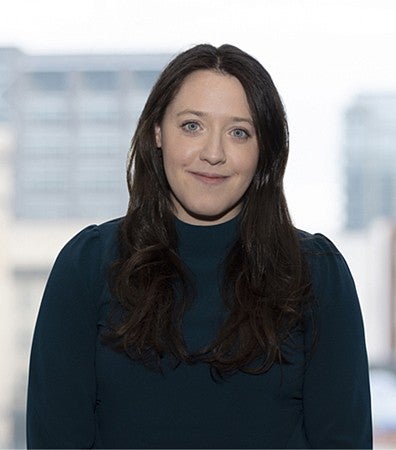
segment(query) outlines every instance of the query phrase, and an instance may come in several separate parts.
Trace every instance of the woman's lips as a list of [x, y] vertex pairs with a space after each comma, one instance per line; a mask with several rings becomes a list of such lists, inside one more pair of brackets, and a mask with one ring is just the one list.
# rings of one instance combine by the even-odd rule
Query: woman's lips
[[204, 183], [212, 185], [220, 184], [224, 182], [224, 181], [229, 177], [224, 175], [212, 173], [198, 172], [190, 172], [195, 178]]

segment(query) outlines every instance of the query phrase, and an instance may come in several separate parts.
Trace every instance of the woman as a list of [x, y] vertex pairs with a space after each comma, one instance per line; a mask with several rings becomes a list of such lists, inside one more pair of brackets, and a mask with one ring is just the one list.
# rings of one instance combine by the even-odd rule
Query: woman
[[270, 76], [255, 59], [233, 46], [199, 45], [177, 56], [161, 74], [147, 101], [134, 136], [128, 169], [129, 205], [126, 217], [82, 230], [62, 250], [51, 273], [43, 299], [35, 331], [30, 368], [27, 422], [28, 448], [370, 448], [372, 444], [368, 370], [361, 313], [353, 281], [342, 255], [324, 236], [297, 231], [290, 221], [282, 185], [288, 150], [288, 130], [282, 103]]

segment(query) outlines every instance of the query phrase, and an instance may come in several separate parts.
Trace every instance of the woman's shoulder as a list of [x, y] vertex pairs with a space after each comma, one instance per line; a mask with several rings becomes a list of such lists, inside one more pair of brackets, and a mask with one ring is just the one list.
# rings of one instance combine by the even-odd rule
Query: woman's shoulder
[[82, 229], [69, 240], [62, 248], [56, 259], [55, 266], [67, 270], [74, 269], [77, 273], [86, 272], [97, 273], [104, 269], [113, 260], [117, 258], [118, 252], [118, 228], [123, 218], [118, 218], [99, 224], [91, 224]]
[[119, 217], [100, 224], [93, 227], [98, 236], [101, 242], [102, 248], [105, 255], [111, 257], [111, 256], [116, 257], [118, 250], [118, 230], [124, 218], [123, 217]]
[[296, 230], [300, 245], [302, 249], [303, 253], [309, 256], [332, 255], [336, 255], [341, 256], [340, 252], [333, 242], [327, 237], [320, 233], [316, 233], [312, 234], [306, 231], [300, 230], [298, 229]]
[[345, 305], [351, 302], [357, 304], [357, 298], [355, 284], [351, 273], [347, 263], [342, 254], [331, 240], [323, 234], [319, 233], [312, 234], [298, 229], [297, 231], [302, 252], [307, 262], [309, 270], [311, 275], [312, 285], [317, 298], [321, 299], [321, 303], [335, 306], [342, 303]]
[[309, 266], [313, 276], [318, 276], [319, 274], [334, 275], [337, 273], [344, 272], [349, 275], [349, 270], [346, 262], [341, 252], [331, 240], [326, 236], [320, 233], [312, 234], [301, 230], [297, 230], [301, 251]]
[[118, 228], [123, 218], [117, 218], [98, 224], [91, 224], [82, 229], [67, 242], [62, 251], [68, 250], [82, 253], [87, 252], [95, 247], [104, 251], [114, 249], [117, 245]]

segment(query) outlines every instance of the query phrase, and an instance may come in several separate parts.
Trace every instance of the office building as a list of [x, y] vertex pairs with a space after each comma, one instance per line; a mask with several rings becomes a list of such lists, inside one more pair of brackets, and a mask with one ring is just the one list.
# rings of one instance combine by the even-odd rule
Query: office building
[[344, 151], [346, 159], [345, 171], [346, 189], [346, 228], [352, 230], [362, 229], [369, 225], [376, 218], [396, 219], [396, 100], [396, 93], [391, 94], [373, 94], [361, 95], [357, 97], [346, 113], [345, 146]]
[[160, 54], [142, 55], [27, 55], [16, 49], [4, 48], [0, 50], [0, 121], [9, 123], [16, 137], [16, 146], [13, 163], [15, 186], [13, 202], [14, 214], [17, 219], [32, 219], [105, 218], [123, 215], [127, 204], [127, 191], [125, 179], [125, 162], [136, 123], [148, 94], [160, 71], [170, 59], [169, 55]]

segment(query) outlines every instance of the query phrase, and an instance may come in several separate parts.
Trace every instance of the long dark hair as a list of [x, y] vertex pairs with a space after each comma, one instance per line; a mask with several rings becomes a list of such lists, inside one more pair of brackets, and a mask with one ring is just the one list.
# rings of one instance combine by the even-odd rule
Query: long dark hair
[[[170, 355], [179, 363], [207, 362], [219, 376], [239, 370], [254, 374], [265, 372], [274, 364], [284, 362], [282, 346], [291, 333], [300, 327], [310, 284], [308, 272], [295, 230], [290, 218], [283, 190], [283, 178], [288, 155], [288, 127], [282, 102], [270, 75], [257, 60], [234, 46], [224, 45], [218, 48], [206, 44], [196, 46], [176, 56], [164, 70], [153, 88], [142, 113], [132, 143], [128, 163], [127, 177], [130, 199], [127, 213], [120, 226], [119, 233], [120, 255], [111, 268], [111, 287], [119, 312], [104, 338], [104, 342], [151, 367], [161, 368], [161, 359], [165, 354]], [[259, 159], [256, 173], [246, 194], [239, 217], [239, 228], [235, 242], [225, 261], [223, 299], [228, 315], [215, 340], [198, 354], [188, 354], [181, 331], [183, 315], [192, 297], [189, 280], [177, 250], [178, 246], [173, 207], [160, 153], [156, 148], [155, 125], [161, 123], [166, 109], [177, 93], [186, 77], [196, 70], [210, 70], [234, 76], [240, 81], [245, 91], [256, 131], [259, 148]]]

